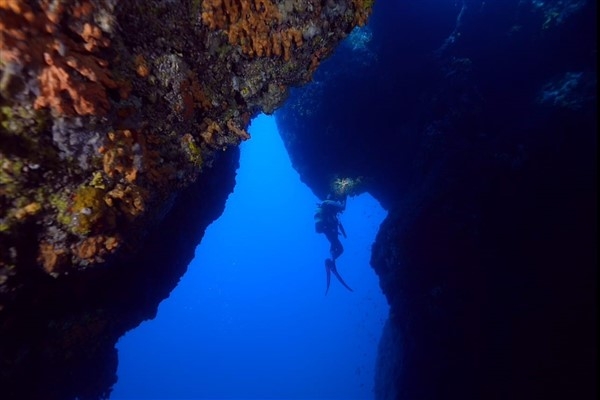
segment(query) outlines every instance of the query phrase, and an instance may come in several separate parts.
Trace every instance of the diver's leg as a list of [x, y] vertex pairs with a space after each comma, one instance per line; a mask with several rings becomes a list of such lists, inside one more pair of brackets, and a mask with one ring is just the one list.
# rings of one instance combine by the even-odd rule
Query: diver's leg
[[326, 230], [324, 233], [326, 237], [330, 244], [330, 252], [332, 259], [336, 260], [335, 259], [334, 254], [334, 244], [337, 238], [337, 235], [331, 231], [330, 230]]
[[343, 251], [343, 247], [338, 237], [336, 235], [334, 239], [331, 243], [330, 252], [332, 257], [334, 261], [341, 255]]

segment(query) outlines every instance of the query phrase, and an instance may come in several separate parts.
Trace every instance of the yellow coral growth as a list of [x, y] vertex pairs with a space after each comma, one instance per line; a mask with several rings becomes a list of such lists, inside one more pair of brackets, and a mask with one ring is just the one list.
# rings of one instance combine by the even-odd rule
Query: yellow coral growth
[[40, 244], [38, 252], [38, 262], [40, 262], [47, 273], [52, 274], [56, 273], [66, 263], [68, 254], [66, 250], [61, 248], [57, 248], [52, 244], [44, 242]]
[[250, 56], [283, 56], [287, 62], [291, 56], [292, 44], [299, 48], [302, 44], [302, 33], [296, 28], [284, 28], [281, 23], [282, 18], [277, 6], [269, 0], [203, 0], [202, 22], [212, 29], [222, 29], [226, 31], [229, 42], [233, 45], [239, 45], [244, 53]]
[[[111, 107], [106, 94], [106, 88], [116, 88], [117, 85], [103, 68], [104, 64], [101, 59], [91, 56], [80, 58], [73, 57], [59, 58], [56, 54], [44, 53], [44, 59], [46, 64], [39, 76], [41, 92], [34, 104], [35, 109], [49, 107], [64, 115], [105, 115]], [[89, 80], [83, 81], [73, 78], [74, 71]], [[63, 93], [69, 94], [67, 99]]]
[[201, 167], [203, 162], [202, 157], [202, 153], [200, 147], [196, 143], [192, 135], [188, 133], [182, 137], [182, 143], [186, 152], [188, 155], [189, 161], [198, 167]]
[[353, 0], [354, 5], [355, 9], [355, 14], [354, 23], [359, 26], [364, 26], [367, 22], [369, 16], [370, 16], [374, 2], [374, 0]]
[[360, 193], [362, 188], [363, 180], [361, 177], [355, 178], [349, 178], [347, 177], [343, 178], [337, 178], [330, 184], [332, 192], [341, 197], [351, 195], [349, 196], [354, 196]]
[[331, 50], [327, 48], [323, 47], [324, 48], [317, 49], [313, 54], [311, 57], [311, 62], [308, 70], [310, 75], [311, 75], [315, 72], [321, 61], [323, 59], [327, 57]]
[[93, 262], [97, 257], [101, 257], [113, 252], [119, 247], [120, 241], [116, 236], [96, 235], [85, 239], [73, 247], [73, 254], [82, 259]]
[[106, 190], [90, 186], [81, 186], [75, 193], [70, 210], [73, 216], [69, 223], [72, 233], [80, 235], [87, 235], [91, 232], [112, 227], [114, 224], [114, 214], [108, 210], [104, 200]]
[[233, 120], [229, 120], [228, 119], [227, 124], [228, 129], [232, 132], [242, 140], [246, 140], [250, 139], [250, 135], [243, 129], [242, 129], [236, 125], [236, 124]]
[[104, 171], [109, 177], [115, 177], [115, 174], [122, 174], [128, 182], [133, 182], [137, 179], [137, 175], [142, 168], [142, 164], [144, 157], [145, 147], [145, 143], [141, 134], [128, 130], [117, 130], [108, 133], [108, 141], [106, 145], [101, 147], [99, 151], [103, 156], [103, 165]]
[[303, 43], [301, 30], [290, 28], [279, 33], [275, 33], [272, 38], [273, 45], [273, 51], [275, 55], [280, 56], [282, 51], [283, 53], [284, 60], [288, 61], [291, 57], [292, 44], [299, 48]]
[[37, 214], [41, 209], [41, 205], [37, 202], [33, 202], [16, 211], [15, 216], [17, 219], [21, 220], [29, 216]]
[[150, 74], [150, 68], [146, 60], [142, 54], [139, 54], [134, 57], [134, 68], [136, 72], [140, 77], [145, 78], [149, 76]]
[[215, 140], [214, 136], [222, 131], [221, 127], [214, 121], [205, 117], [203, 124], [206, 128], [202, 130], [200, 136], [204, 139], [205, 143], [210, 144], [214, 144]]
[[105, 115], [111, 106], [105, 90], [117, 88], [118, 84], [112, 79], [107, 68], [108, 62], [92, 54], [100, 48], [109, 46], [110, 42], [99, 27], [93, 23], [93, 5], [90, 1], [72, 2], [39, 1], [39, 10], [34, 12], [32, 8], [22, 0], [0, 0], [0, 62], [17, 64], [37, 73], [40, 89], [40, 93], [34, 104], [36, 108], [48, 107], [63, 115]]
[[118, 184], [113, 190], [109, 191], [105, 198], [106, 204], [112, 207], [117, 205], [122, 212], [131, 220], [140, 215], [145, 211], [145, 202], [147, 197], [147, 192], [142, 188], [136, 185], [126, 185]]

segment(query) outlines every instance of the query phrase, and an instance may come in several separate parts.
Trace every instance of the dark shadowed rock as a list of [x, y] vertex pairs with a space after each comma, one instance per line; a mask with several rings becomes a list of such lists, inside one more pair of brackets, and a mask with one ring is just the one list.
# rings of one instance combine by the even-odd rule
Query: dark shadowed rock
[[375, 385], [376, 399], [470, 399], [595, 398], [597, 365], [596, 321], [597, 263], [597, 154], [595, 2], [465, 1], [439, 8], [428, 2], [378, 3], [364, 34], [369, 40], [365, 50], [355, 43], [360, 37], [350, 36], [315, 76], [314, 84], [292, 93], [287, 105], [275, 114], [295, 169], [318, 196], [325, 197], [339, 179], [358, 182], [354, 190], [371, 192], [389, 212], [374, 243], [371, 262], [390, 305], [390, 316], [381, 339]]

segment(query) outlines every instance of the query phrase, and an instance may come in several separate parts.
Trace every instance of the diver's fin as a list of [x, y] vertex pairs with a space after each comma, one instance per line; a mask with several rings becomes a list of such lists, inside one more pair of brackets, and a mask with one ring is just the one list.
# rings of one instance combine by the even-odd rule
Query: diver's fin
[[327, 295], [329, 287], [330, 287], [331, 265], [330, 267], [330, 265], [332, 260], [328, 259], [325, 260], [326, 277], [327, 275], [326, 284], [326, 290], [325, 295]]
[[336, 269], [333, 269], [333, 272], [334, 274], [343, 286], [347, 288], [349, 291], [353, 292], [353, 289], [348, 286], [339, 274]]
[[334, 272], [333, 273], [342, 285], [350, 291], [353, 292], [353, 288], [352, 290], [345, 282], [338, 272], [334, 261], [330, 259], [326, 259], [326, 267], [328, 270], [328, 285], [329, 287], [330, 272]]

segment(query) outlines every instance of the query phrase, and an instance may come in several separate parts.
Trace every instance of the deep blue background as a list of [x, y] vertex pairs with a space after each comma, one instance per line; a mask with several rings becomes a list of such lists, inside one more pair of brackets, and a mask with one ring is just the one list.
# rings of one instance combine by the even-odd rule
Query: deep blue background
[[111, 399], [227, 398], [232, 399], [268, 398], [281, 399], [371, 399], [377, 345], [388, 307], [369, 262], [371, 245], [385, 212], [371, 196], [365, 194], [348, 200], [347, 211], [340, 216], [349, 238], [341, 240], [346, 250], [338, 260], [338, 270], [355, 292], [350, 294], [334, 278], [329, 293], [326, 297], [324, 259], [329, 256], [328, 241], [314, 232], [313, 213], [318, 199], [301, 181], [292, 167], [272, 117], [260, 116], [251, 123], [252, 139], [242, 144], [241, 157], [234, 193], [229, 196], [223, 215], [209, 227], [187, 272], [169, 298], [160, 304], [157, 317], [126, 334], [118, 343], [119, 357], [118, 380]]

